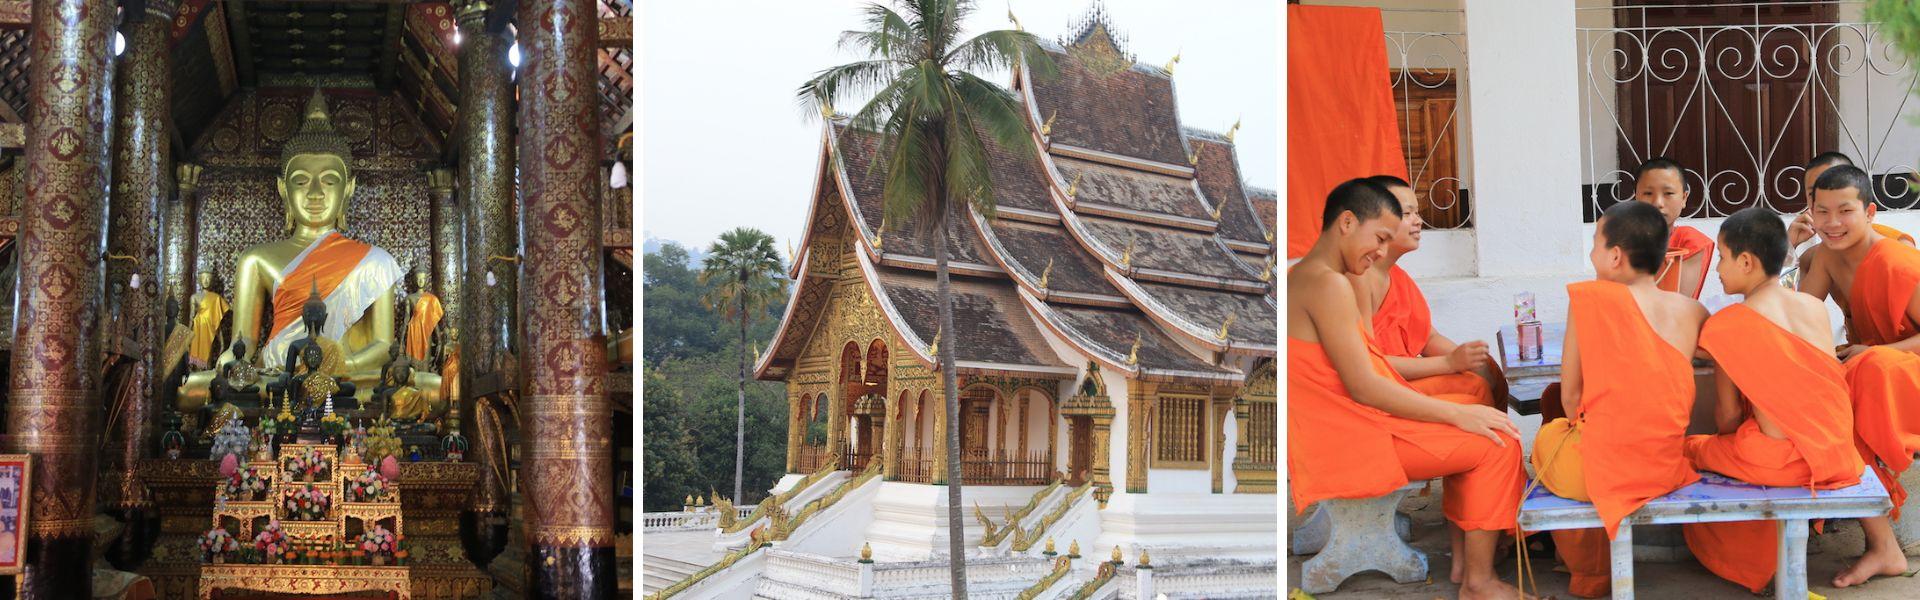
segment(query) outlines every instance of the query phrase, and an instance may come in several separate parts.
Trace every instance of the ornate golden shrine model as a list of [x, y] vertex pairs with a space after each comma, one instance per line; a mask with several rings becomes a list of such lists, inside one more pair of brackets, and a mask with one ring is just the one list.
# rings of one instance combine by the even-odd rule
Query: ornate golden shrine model
[[[206, 565], [202, 566], [198, 596], [210, 599], [214, 590], [234, 588], [287, 593], [334, 593], [360, 591], [391, 591], [403, 598], [411, 597], [399, 491], [382, 469], [365, 464], [352, 447], [344, 456], [335, 444], [290, 443], [255, 454], [258, 459], [243, 464], [234, 459], [222, 465], [232, 471], [216, 488], [212, 527], [201, 539]], [[389, 456], [385, 467], [395, 467]]]

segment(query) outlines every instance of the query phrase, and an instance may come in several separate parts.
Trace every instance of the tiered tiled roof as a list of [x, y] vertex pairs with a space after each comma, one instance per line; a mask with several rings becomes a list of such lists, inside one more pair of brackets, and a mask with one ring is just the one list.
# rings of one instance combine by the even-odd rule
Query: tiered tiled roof
[[[1018, 72], [1013, 87], [1025, 106], [1030, 131], [1042, 145], [1038, 155], [1023, 157], [996, 146], [989, 147], [997, 213], [988, 218], [957, 206], [946, 241], [952, 262], [956, 328], [962, 332], [954, 347], [962, 370], [1056, 371], [1089, 358], [1137, 379], [1210, 383], [1237, 383], [1246, 376], [1223, 362], [1223, 354], [1274, 356], [1277, 322], [1269, 238], [1276, 206], [1270, 195], [1263, 206], [1242, 183], [1232, 142], [1225, 136], [1180, 127], [1169, 72], [1135, 64], [1099, 14], [1049, 52], [1059, 68], [1059, 77], [1037, 82]], [[836, 219], [853, 225], [854, 253], [878, 300], [914, 353], [929, 361], [927, 347], [936, 327], [930, 237], [913, 219], [881, 226], [883, 168], [869, 167], [879, 152], [879, 137], [835, 121], [827, 128], [825, 157], [807, 237], [835, 235]], [[797, 305], [783, 321], [781, 333], [758, 371], [763, 378], [782, 379], [822, 311]], [[824, 303], [824, 286], [799, 266], [795, 305]], [[1040, 335], [1044, 329], [1084, 356], [1062, 356]]]

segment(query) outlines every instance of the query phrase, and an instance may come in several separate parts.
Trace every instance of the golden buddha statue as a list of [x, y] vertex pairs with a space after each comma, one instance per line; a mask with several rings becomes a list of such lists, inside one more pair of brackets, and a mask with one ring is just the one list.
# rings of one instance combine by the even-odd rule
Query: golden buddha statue
[[201, 271], [195, 276], [198, 290], [191, 299], [192, 310], [191, 333], [188, 355], [190, 365], [195, 369], [205, 369], [213, 366], [213, 349], [225, 347], [224, 333], [220, 328], [230, 309], [228, 302], [213, 288], [214, 278], [212, 271]]
[[[302, 326], [303, 308], [311, 297], [324, 304], [327, 315], [318, 337], [339, 343], [345, 353], [344, 366], [334, 375], [348, 378], [364, 395], [375, 386], [394, 340], [394, 288], [403, 272], [388, 251], [343, 235], [347, 203], [357, 185], [348, 161], [352, 152], [345, 137], [334, 131], [323, 95], [316, 89], [307, 105], [301, 130], [283, 146], [280, 175], [275, 179], [285, 213], [285, 238], [246, 249], [237, 257], [230, 291], [232, 299], [231, 336], [248, 341], [249, 357], [220, 356], [214, 365], [237, 358], [268, 370], [291, 369], [285, 362], [290, 344], [309, 335]], [[191, 373], [180, 389], [177, 406], [183, 413], [197, 410], [207, 403], [212, 370]], [[431, 373], [416, 372], [414, 386], [430, 398], [438, 398], [441, 378]], [[269, 337], [263, 344], [257, 338], [263, 316], [270, 322]]]
[[404, 341], [405, 353], [416, 365], [431, 365], [438, 361], [433, 360], [442, 348], [440, 323], [444, 314], [444, 308], [440, 298], [429, 290], [430, 276], [423, 270], [416, 268], [409, 278], [413, 292], [406, 299], [406, 305], [410, 311], [407, 318]]

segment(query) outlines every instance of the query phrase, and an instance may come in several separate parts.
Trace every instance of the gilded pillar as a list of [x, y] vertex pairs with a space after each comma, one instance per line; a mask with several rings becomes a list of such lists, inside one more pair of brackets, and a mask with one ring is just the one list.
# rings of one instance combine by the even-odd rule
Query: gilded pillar
[[927, 392], [929, 401], [922, 406], [933, 410], [934, 418], [930, 442], [932, 461], [932, 470], [931, 483], [944, 486], [948, 481], [949, 457], [947, 441], [947, 429], [950, 425], [947, 418], [948, 412], [945, 408], [944, 386], [936, 386]]
[[1127, 460], [1126, 489], [1128, 493], [1147, 493], [1148, 441], [1151, 417], [1151, 400], [1153, 396], [1153, 384], [1139, 380], [1129, 379], [1128, 385], [1127, 440]]
[[[458, 18], [463, 37], [459, 58], [461, 95], [458, 164], [454, 188], [463, 195], [458, 204], [463, 213], [462, 283], [457, 291], [465, 296], [457, 313], [461, 363], [459, 387], [464, 395], [489, 407], [475, 407], [474, 414], [493, 412], [496, 423], [513, 415], [503, 413], [499, 396], [513, 367], [507, 360], [516, 285], [515, 263], [503, 260], [517, 257], [518, 223], [513, 212], [515, 152], [513, 141], [514, 90], [506, 55], [511, 43], [506, 33], [487, 26], [488, 3], [471, 1], [461, 4]], [[475, 509], [484, 513], [500, 510], [508, 496], [502, 476], [510, 457], [501, 450], [509, 441], [495, 438], [503, 428], [477, 427], [474, 460], [482, 464], [480, 489], [475, 496]], [[443, 294], [443, 302], [453, 297]]]
[[[885, 398], [885, 413], [878, 417], [884, 419], [881, 423], [882, 428], [881, 443], [876, 450], [880, 455], [882, 467], [882, 477], [890, 482], [897, 476], [903, 436], [902, 428], [899, 424], [899, 420], [902, 415], [904, 394], [894, 398]], [[888, 387], [890, 392], [893, 386]]]
[[[433, 195], [433, 203], [430, 207], [432, 281], [435, 293], [441, 298], [445, 315], [443, 319], [444, 327], [455, 328], [462, 323], [460, 319], [463, 296], [463, 218], [455, 194], [455, 173], [453, 169], [439, 168], [428, 172], [429, 187]], [[463, 401], [461, 414], [473, 414]]]
[[25, 598], [91, 598], [92, 525], [99, 449], [98, 320], [103, 294], [102, 264], [108, 185], [112, 32], [116, 17], [114, 4], [105, 0], [40, 0], [31, 4], [33, 30], [29, 45], [30, 138], [25, 151], [27, 182], [21, 217], [19, 280], [7, 417], [9, 451], [33, 454], [29, 536], [23, 592]]
[[[787, 436], [785, 472], [790, 473], [798, 472], [798, 449], [804, 442], [804, 435], [807, 424], [803, 417], [804, 413], [804, 407], [808, 394], [798, 391], [797, 386], [788, 386], [788, 412], [789, 416]], [[738, 502], [741, 500], [736, 498], [732, 501]]]
[[610, 418], [613, 412], [606, 384], [606, 340], [600, 303], [602, 238], [599, 166], [601, 152], [596, 64], [598, 9], [591, 0], [558, 0], [517, 6], [522, 56], [518, 117], [522, 222], [529, 225], [525, 239], [523, 273], [532, 280], [520, 290], [524, 329], [522, 390], [523, 478], [536, 484], [525, 487], [530, 574], [527, 592], [535, 598], [613, 598], [617, 582], [614, 570], [614, 499]]
[[109, 254], [127, 259], [107, 261], [107, 282], [127, 285], [128, 292], [120, 301], [119, 319], [129, 352], [139, 361], [113, 382], [108, 402], [122, 411], [115, 421], [118, 431], [107, 431], [116, 454], [108, 459], [117, 475], [118, 489], [108, 491], [121, 511], [148, 509], [152, 505], [134, 467], [149, 454], [156, 388], [151, 376], [158, 354], [160, 324], [159, 289], [164, 283], [158, 243], [161, 207], [170, 197], [171, 56], [169, 38], [174, 11], [172, 1], [148, 0], [143, 11], [129, 12], [121, 27], [127, 46], [118, 60], [114, 82], [114, 139], [118, 142], [111, 170], [112, 182], [109, 204]]

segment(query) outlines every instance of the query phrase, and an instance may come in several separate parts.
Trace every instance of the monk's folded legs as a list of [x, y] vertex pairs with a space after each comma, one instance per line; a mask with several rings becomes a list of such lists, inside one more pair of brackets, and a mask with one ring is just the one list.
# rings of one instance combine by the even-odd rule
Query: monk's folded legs
[[1409, 480], [1417, 481], [1438, 477], [1443, 478], [1442, 512], [1461, 532], [1454, 540], [1454, 572], [1462, 586], [1461, 597], [1513, 597], [1515, 589], [1499, 581], [1493, 569], [1496, 546], [1499, 538], [1515, 528], [1524, 479], [1519, 440], [1503, 436], [1504, 447], [1481, 436], [1460, 432], [1466, 439], [1446, 457], [1437, 457], [1412, 444], [1395, 438], [1395, 450]]

